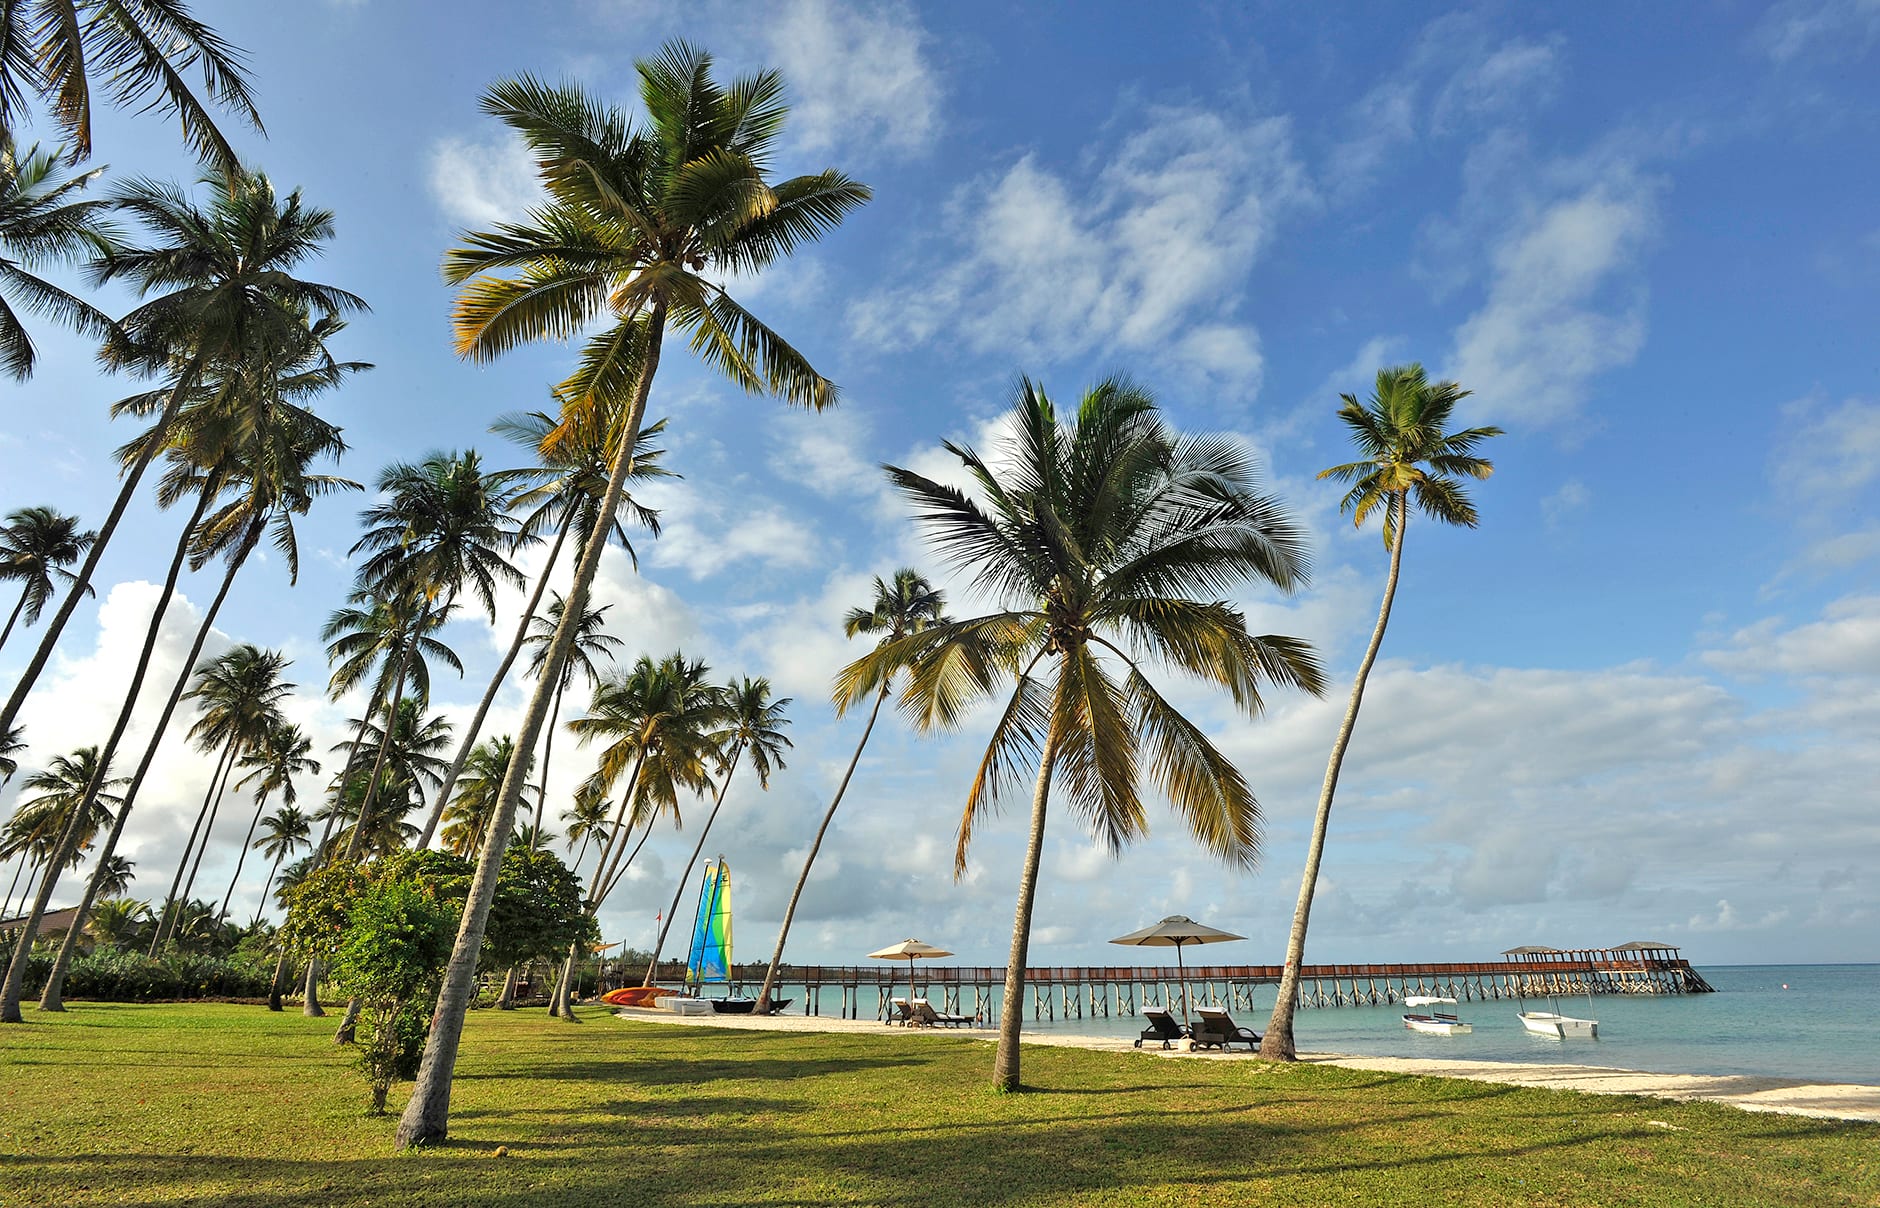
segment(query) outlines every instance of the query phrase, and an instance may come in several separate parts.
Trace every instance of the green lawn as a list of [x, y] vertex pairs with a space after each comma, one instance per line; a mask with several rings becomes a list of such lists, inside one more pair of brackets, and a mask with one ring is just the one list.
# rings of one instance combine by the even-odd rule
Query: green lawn
[[1721, 1106], [1547, 1092], [1329, 1068], [1176, 1060], [1051, 1048], [1027, 1049], [1024, 1073], [1036, 1092], [1002, 1097], [989, 1090], [990, 1044], [968, 1037], [748, 1033], [623, 1023], [594, 1010], [576, 1027], [531, 1013], [476, 1012], [466, 1032], [447, 1147], [397, 1155], [389, 1143], [395, 1117], [365, 1117], [366, 1086], [328, 1039], [334, 1023], [250, 1007], [75, 1004], [69, 1016], [0, 1029], [0, 1204], [256, 1205], [555, 1204], [1284, 1204], [1803, 1205], [1880, 1203], [1880, 1127], [1741, 1112]]

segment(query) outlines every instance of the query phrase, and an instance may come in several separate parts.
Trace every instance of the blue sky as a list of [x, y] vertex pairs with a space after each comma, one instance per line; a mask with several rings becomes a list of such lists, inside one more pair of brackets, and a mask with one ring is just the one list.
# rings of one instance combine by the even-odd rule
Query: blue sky
[[[1383, 365], [1414, 359], [1474, 390], [1466, 419], [1504, 427], [1474, 533], [1411, 526], [1402, 595], [1345, 772], [1307, 955], [1322, 961], [1479, 958], [1519, 943], [1678, 942], [1700, 963], [1880, 959], [1878, 856], [1880, 376], [1872, 320], [1880, 310], [1879, 8], [1870, 0], [1541, 11], [1521, 6], [933, 6], [623, 2], [425, 6], [364, 1], [279, 7], [202, 3], [200, 14], [250, 53], [270, 138], [239, 141], [278, 182], [337, 212], [340, 234], [316, 274], [371, 301], [339, 348], [379, 366], [329, 404], [352, 446], [342, 471], [368, 481], [386, 460], [471, 445], [506, 463], [488, 420], [542, 404], [570, 354], [551, 344], [475, 367], [451, 355], [439, 258], [454, 231], [511, 215], [533, 195], [526, 162], [476, 102], [490, 81], [525, 69], [631, 102], [631, 61], [678, 34], [714, 50], [726, 72], [775, 65], [797, 99], [781, 171], [840, 167], [873, 185], [876, 200], [823, 244], [737, 292], [844, 386], [843, 406], [817, 417], [740, 396], [680, 357], [666, 362], [650, 410], [673, 418], [665, 537], [603, 571], [617, 632], [635, 653], [683, 646], [726, 674], [765, 674], [795, 701], [796, 756], [768, 794], [734, 785], [721, 849], [737, 873], [739, 957], [766, 953], [807, 838], [858, 733], [827, 706], [828, 677], [850, 656], [838, 622], [875, 576], [910, 563], [939, 574], [874, 467], [883, 460], [941, 470], [940, 439], [991, 442], [1015, 373], [1032, 374], [1060, 399], [1119, 369], [1154, 389], [1180, 427], [1237, 433], [1314, 536], [1314, 585], [1288, 601], [1251, 591], [1241, 601], [1259, 628], [1310, 638], [1333, 669], [1331, 699], [1284, 699], [1251, 726], [1199, 696], [1192, 706], [1246, 770], [1267, 811], [1265, 858], [1252, 876], [1211, 864], [1160, 814], [1151, 840], [1112, 861], [1060, 815], [1049, 834], [1032, 959], [1051, 964], [1112, 959], [1105, 938], [1183, 912], [1253, 937], [1222, 959], [1279, 961], [1326, 749], [1382, 585], [1382, 542], [1345, 524], [1315, 471], [1347, 457], [1332, 411]], [[985, 722], [935, 741], [889, 724], [870, 746], [806, 902], [792, 957], [840, 962], [909, 934], [991, 963], [1003, 959], [1023, 834], [1013, 817], [983, 833], [964, 881], [948, 876], [953, 827]], [[97, 519], [110, 497], [105, 406], [132, 386], [98, 376], [82, 343], [45, 332], [43, 370], [11, 397], [0, 439], [0, 507], [49, 502]], [[117, 698], [176, 520], [144, 512], [127, 529], [29, 713], [30, 738], [58, 750], [95, 740]], [[355, 504], [342, 499], [305, 522], [300, 586], [269, 565], [247, 573], [219, 627], [294, 655], [301, 719], [335, 742], [351, 701], [327, 704], [317, 627], [345, 593]], [[207, 770], [173, 751], [128, 838], [146, 896], [178, 853]], [[644, 946], [692, 841], [660, 837], [602, 917], [609, 937]], [[104, 115], [96, 142], [113, 174], [189, 174], [174, 133], [154, 119]], [[451, 634], [471, 673], [437, 688], [440, 708], [473, 704], [494, 654], [489, 627], [462, 623]], [[209, 857], [227, 878], [240, 830], [226, 814]], [[557, 796], [586, 769], [557, 752]], [[514, 725], [523, 697], [512, 688], [494, 721]], [[165, 637], [173, 671], [187, 609]]]

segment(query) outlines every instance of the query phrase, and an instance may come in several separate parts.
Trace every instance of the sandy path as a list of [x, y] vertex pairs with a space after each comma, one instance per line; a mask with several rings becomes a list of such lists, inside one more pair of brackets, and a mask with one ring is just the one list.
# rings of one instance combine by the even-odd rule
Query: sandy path
[[[1769, 1077], [1663, 1074], [1574, 1065], [1302, 1054], [1302, 1060], [1372, 1071], [1469, 1079], [1503, 1084], [1604, 1094], [1635, 1094], [1678, 1100], [1712, 1100], [1752, 1111], [1768, 1111], [1828, 1118], [1880, 1122], [1880, 1086], [1818, 1083]], [[662, 1010], [627, 1008], [615, 1012], [619, 1018], [676, 1025], [772, 1031], [865, 1033], [894, 1042], [917, 1043], [930, 1036], [960, 1035], [992, 1041], [991, 1029], [908, 1029], [887, 1027], [876, 1021], [790, 1014], [771, 1017], [714, 1015], [678, 1016]], [[1252, 1055], [1240, 1049], [1230, 1054], [1165, 1052], [1149, 1047], [1137, 1050], [1124, 1038], [1027, 1031], [1020, 1034], [1025, 1043], [1193, 1060], [1250, 1060]]]

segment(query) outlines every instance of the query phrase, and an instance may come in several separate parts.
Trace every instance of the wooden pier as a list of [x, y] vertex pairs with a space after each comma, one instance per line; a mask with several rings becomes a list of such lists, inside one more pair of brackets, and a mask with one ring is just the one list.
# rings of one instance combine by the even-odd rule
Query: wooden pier
[[[1411, 995], [1442, 995], [1465, 1002], [1573, 995], [1675, 995], [1714, 992], [1674, 945], [1636, 943], [1609, 948], [1565, 950], [1530, 948], [1512, 950], [1496, 961], [1303, 966], [1298, 987], [1301, 1009], [1392, 1005]], [[1032, 967], [1025, 970], [1026, 997], [1033, 1019], [1055, 1020], [1137, 1015], [1143, 1008], [1180, 1009], [1182, 988], [1174, 964], [1149, 966]], [[888, 1018], [890, 998], [908, 993], [908, 970], [879, 966], [784, 966], [779, 967], [777, 996], [793, 998], [791, 1009], [819, 1015], [833, 1005], [842, 1018]], [[916, 975], [923, 992], [943, 1010], [996, 1022], [1005, 968], [921, 964]], [[1283, 966], [1189, 966], [1186, 977], [1190, 1004], [1244, 1011], [1255, 1010], [1255, 991], [1280, 983]], [[754, 980], [745, 977], [747, 993], [762, 979], [761, 967]]]

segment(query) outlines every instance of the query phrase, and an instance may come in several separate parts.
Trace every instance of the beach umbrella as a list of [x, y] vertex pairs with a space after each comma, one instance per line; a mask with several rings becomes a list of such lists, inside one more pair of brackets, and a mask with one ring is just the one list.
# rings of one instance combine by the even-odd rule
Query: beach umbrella
[[1195, 921], [1185, 916], [1176, 915], [1167, 917], [1153, 925], [1110, 940], [1114, 944], [1133, 946], [1173, 946], [1177, 951], [1178, 974], [1182, 988], [1184, 1021], [1189, 1018], [1188, 990], [1182, 958], [1182, 949], [1187, 943], [1202, 944], [1240, 940], [1246, 937], [1218, 929]]
[[932, 959], [951, 956], [952, 952], [910, 938], [867, 954], [872, 959], [908, 961], [910, 970], [910, 995], [914, 988], [913, 962], [922, 958]]

